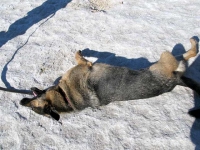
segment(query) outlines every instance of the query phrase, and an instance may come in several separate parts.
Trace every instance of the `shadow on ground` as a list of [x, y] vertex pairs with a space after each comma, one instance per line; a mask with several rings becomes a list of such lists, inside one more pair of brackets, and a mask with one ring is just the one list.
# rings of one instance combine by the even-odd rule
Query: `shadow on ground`
[[[0, 47], [1, 47], [9, 41], [18, 36], [23, 34], [32, 26], [42, 20], [49, 17], [53, 17], [57, 11], [61, 9], [66, 7], [69, 2], [71, 2], [71, 0], [47, 0], [40, 6], [35, 8], [27, 13], [27, 16], [24, 17], [16, 21], [12, 24], [10, 26], [7, 32], [3, 31], [0, 32]], [[25, 43], [21, 47], [16, 50], [11, 58], [5, 65], [1, 74], [1, 79], [5, 85], [7, 89], [15, 90], [19, 92], [30, 93], [30, 91], [26, 90], [22, 90], [16, 89], [10, 85], [10, 84], [7, 80], [6, 75], [8, 70], [8, 66], [18, 52], [28, 41], [29, 37]]]
[[143, 57], [138, 58], [128, 59], [124, 57], [118, 56], [116, 56], [116, 54], [108, 52], [101, 52], [93, 50], [88, 49], [90, 48], [85, 48], [87, 49], [82, 50], [82, 55], [85, 57], [95, 57], [98, 59], [93, 63], [103, 63], [108, 64], [113, 66], [126, 67], [131, 69], [138, 70], [140, 69], [149, 67], [152, 63], [148, 61], [149, 60]]
[[[195, 120], [192, 126], [190, 134], [190, 137], [192, 141], [196, 146], [195, 150], [200, 150], [200, 119], [195, 119]], [[188, 76], [192, 78], [200, 84], [200, 57], [199, 55], [196, 59], [188, 69], [186, 73], [186, 76], [188, 73]], [[194, 92], [194, 108], [191, 108], [195, 110], [196, 109], [200, 109], [200, 95], [198, 95], [198, 94]]]
[[53, 17], [57, 11], [61, 9], [66, 7], [67, 5], [71, 0], [47, 0], [40, 6], [28, 12], [26, 16], [16, 21], [12, 24], [10, 26], [7, 32], [3, 31], [0, 32], [0, 47], [1, 47], [10, 40], [18, 36], [23, 34], [32, 26], [42, 20], [48, 17]]
[[[195, 60], [187, 69], [185, 76], [187, 76], [200, 84], [200, 54]], [[200, 121], [199, 119], [195, 119], [195, 120], [190, 131], [191, 131], [190, 134], [191, 141], [195, 144], [196, 147], [195, 150], [200, 150]], [[172, 53], [175, 57], [176, 56], [180, 55], [184, 53], [185, 53], [185, 49], [182, 44], [178, 44], [173, 48]], [[194, 92], [194, 108], [191, 109], [200, 109], [200, 95]], [[199, 42], [199, 38], [196, 36], [192, 37], [197, 41]], [[198, 46], [198, 53], [199, 51], [199, 44]]]

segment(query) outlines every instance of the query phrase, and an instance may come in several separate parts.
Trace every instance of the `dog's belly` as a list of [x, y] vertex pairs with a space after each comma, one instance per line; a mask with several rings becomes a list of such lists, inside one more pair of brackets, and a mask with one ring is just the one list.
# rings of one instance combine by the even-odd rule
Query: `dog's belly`
[[93, 86], [94, 90], [100, 101], [100, 105], [107, 104], [113, 101], [130, 100], [148, 98], [159, 95], [165, 92], [171, 91], [174, 88], [175, 84], [171, 79], [168, 79], [158, 75], [156, 75], [147, 69], [138, 71], [130, 70], [126, 68], [120, 67], [116, 67], [100, 64], [96, 64], [93, 66], [93, 70], [89, 78], [89, 82], [90, 86]]

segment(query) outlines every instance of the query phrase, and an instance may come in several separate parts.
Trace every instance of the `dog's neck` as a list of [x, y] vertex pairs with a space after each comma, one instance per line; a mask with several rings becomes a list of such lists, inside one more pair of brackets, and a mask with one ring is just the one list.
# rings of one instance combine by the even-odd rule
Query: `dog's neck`
[[61, 112], [66, 112], [73, 111], [73, 109], [68, 105], [68, 101], [66, 99], [65, 93], [63, 93], [61, 89], [60, 90], [59, 86], [54, 86], [53, 88], [52, 86], [53, 90], [49, 91], [54, 93], [52, 94], [46, 94], [50, 96], [49, 97], [45, 97], [49, 100], [50, 100], [51, 106], [55, 108], [56, 111]]
[[66, 94], [59, 85], [58, 87], [57, 87], [60, 94], [63, 98], [68, 106], [72, 108], [73, 110], [77, 110], [76, 109], [73, 105], [71, 101]]
[[73, 109], [70, 105], [67, 99], [66, 100], [66, 96], [65, 94], [59, 86], [55, 86], [54, 89], [56, 93], [57, 96], [52, 98], [51, 103], [51, 104], [55, 109], [56, 110], [59, 112], [68, 112], [73, 111]]

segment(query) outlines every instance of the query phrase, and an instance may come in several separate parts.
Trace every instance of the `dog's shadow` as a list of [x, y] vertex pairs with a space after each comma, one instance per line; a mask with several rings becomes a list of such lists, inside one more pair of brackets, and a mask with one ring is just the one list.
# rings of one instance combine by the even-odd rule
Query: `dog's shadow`
[[[200, 54], [190, 66], [187, 70], [186, 75], [187, 76], [198, 82], [200, 84], [200, 56]], [[192, 141], [196, 146], [195, 150], [200, 149], [200, 119], [195, 119], [195, 120], [190, 131], [190, 137]], [[194, 108], [193, 108], [190, 110], [200, 109], [200, 95], [198, 95], [198, 94], [194, 92]]]
[[[83, 50], [82, 51], [82, 55], [85, 57], [94, 57], [98, 59], [94, 62], [92, 63], [103, 63], [108, 64], [113, 66], [126, 67], [130, 69], [137, 70], [147, 68], [151, 66], [151, 65], [155, 63], [156, 62], [151, 62], [146, 58], [142, 57], [138, 58], [134, 58], [130, 59], [120, 56], [116, 56], [116, 54], [109, 52], [101, 52], [94, 50], [92, 50], [88, 48], [87, 48]], [[186, 51], [183, 45], [179, 43], [174, 46], [172, 50], [172, 55], [175, 56], [180, 56], [186, 52]], [[177, 57], [177, 59], [183, 59], [178, 57]]]
[[92, 63], [101, 63], [108, 64], [113, 66], [126, 67], [131, 69], [138, 70], [144, 68], [148, 68], [152, 63], [148, 61], [149, 60], [143, 57], [130, 59], [120, 56], [116, 56], [116, 54], [108, 52], [101, 52], [89, 49], [89, 48], [86, 49], [82, 50], [82, 55], [85, 57], [94, 57], [98, 59], [94, 62]]

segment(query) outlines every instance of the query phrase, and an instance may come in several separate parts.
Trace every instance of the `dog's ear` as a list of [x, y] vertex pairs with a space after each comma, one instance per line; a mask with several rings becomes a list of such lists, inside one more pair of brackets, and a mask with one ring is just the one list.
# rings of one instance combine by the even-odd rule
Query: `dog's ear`
[[76, 60], [79, 65], [81, 64], [84, 65], [88, 65], [86, 66], [92, 67], [92, 62], [89, 61], [83, 57], [80, 50], [77, 52], [76, 51], [75, 58]]
[[50, 116], [56, 120], [59, 121], [60, 117], [60, 116], [57, 111], [52, 109], [50, 112]]
[[48, 114], [53, 118], [58, 121], [60, 119], [60, 115], [59, 114], [54, 108], [49, 105], [45, 107], [44, 110], [45, 113]]

